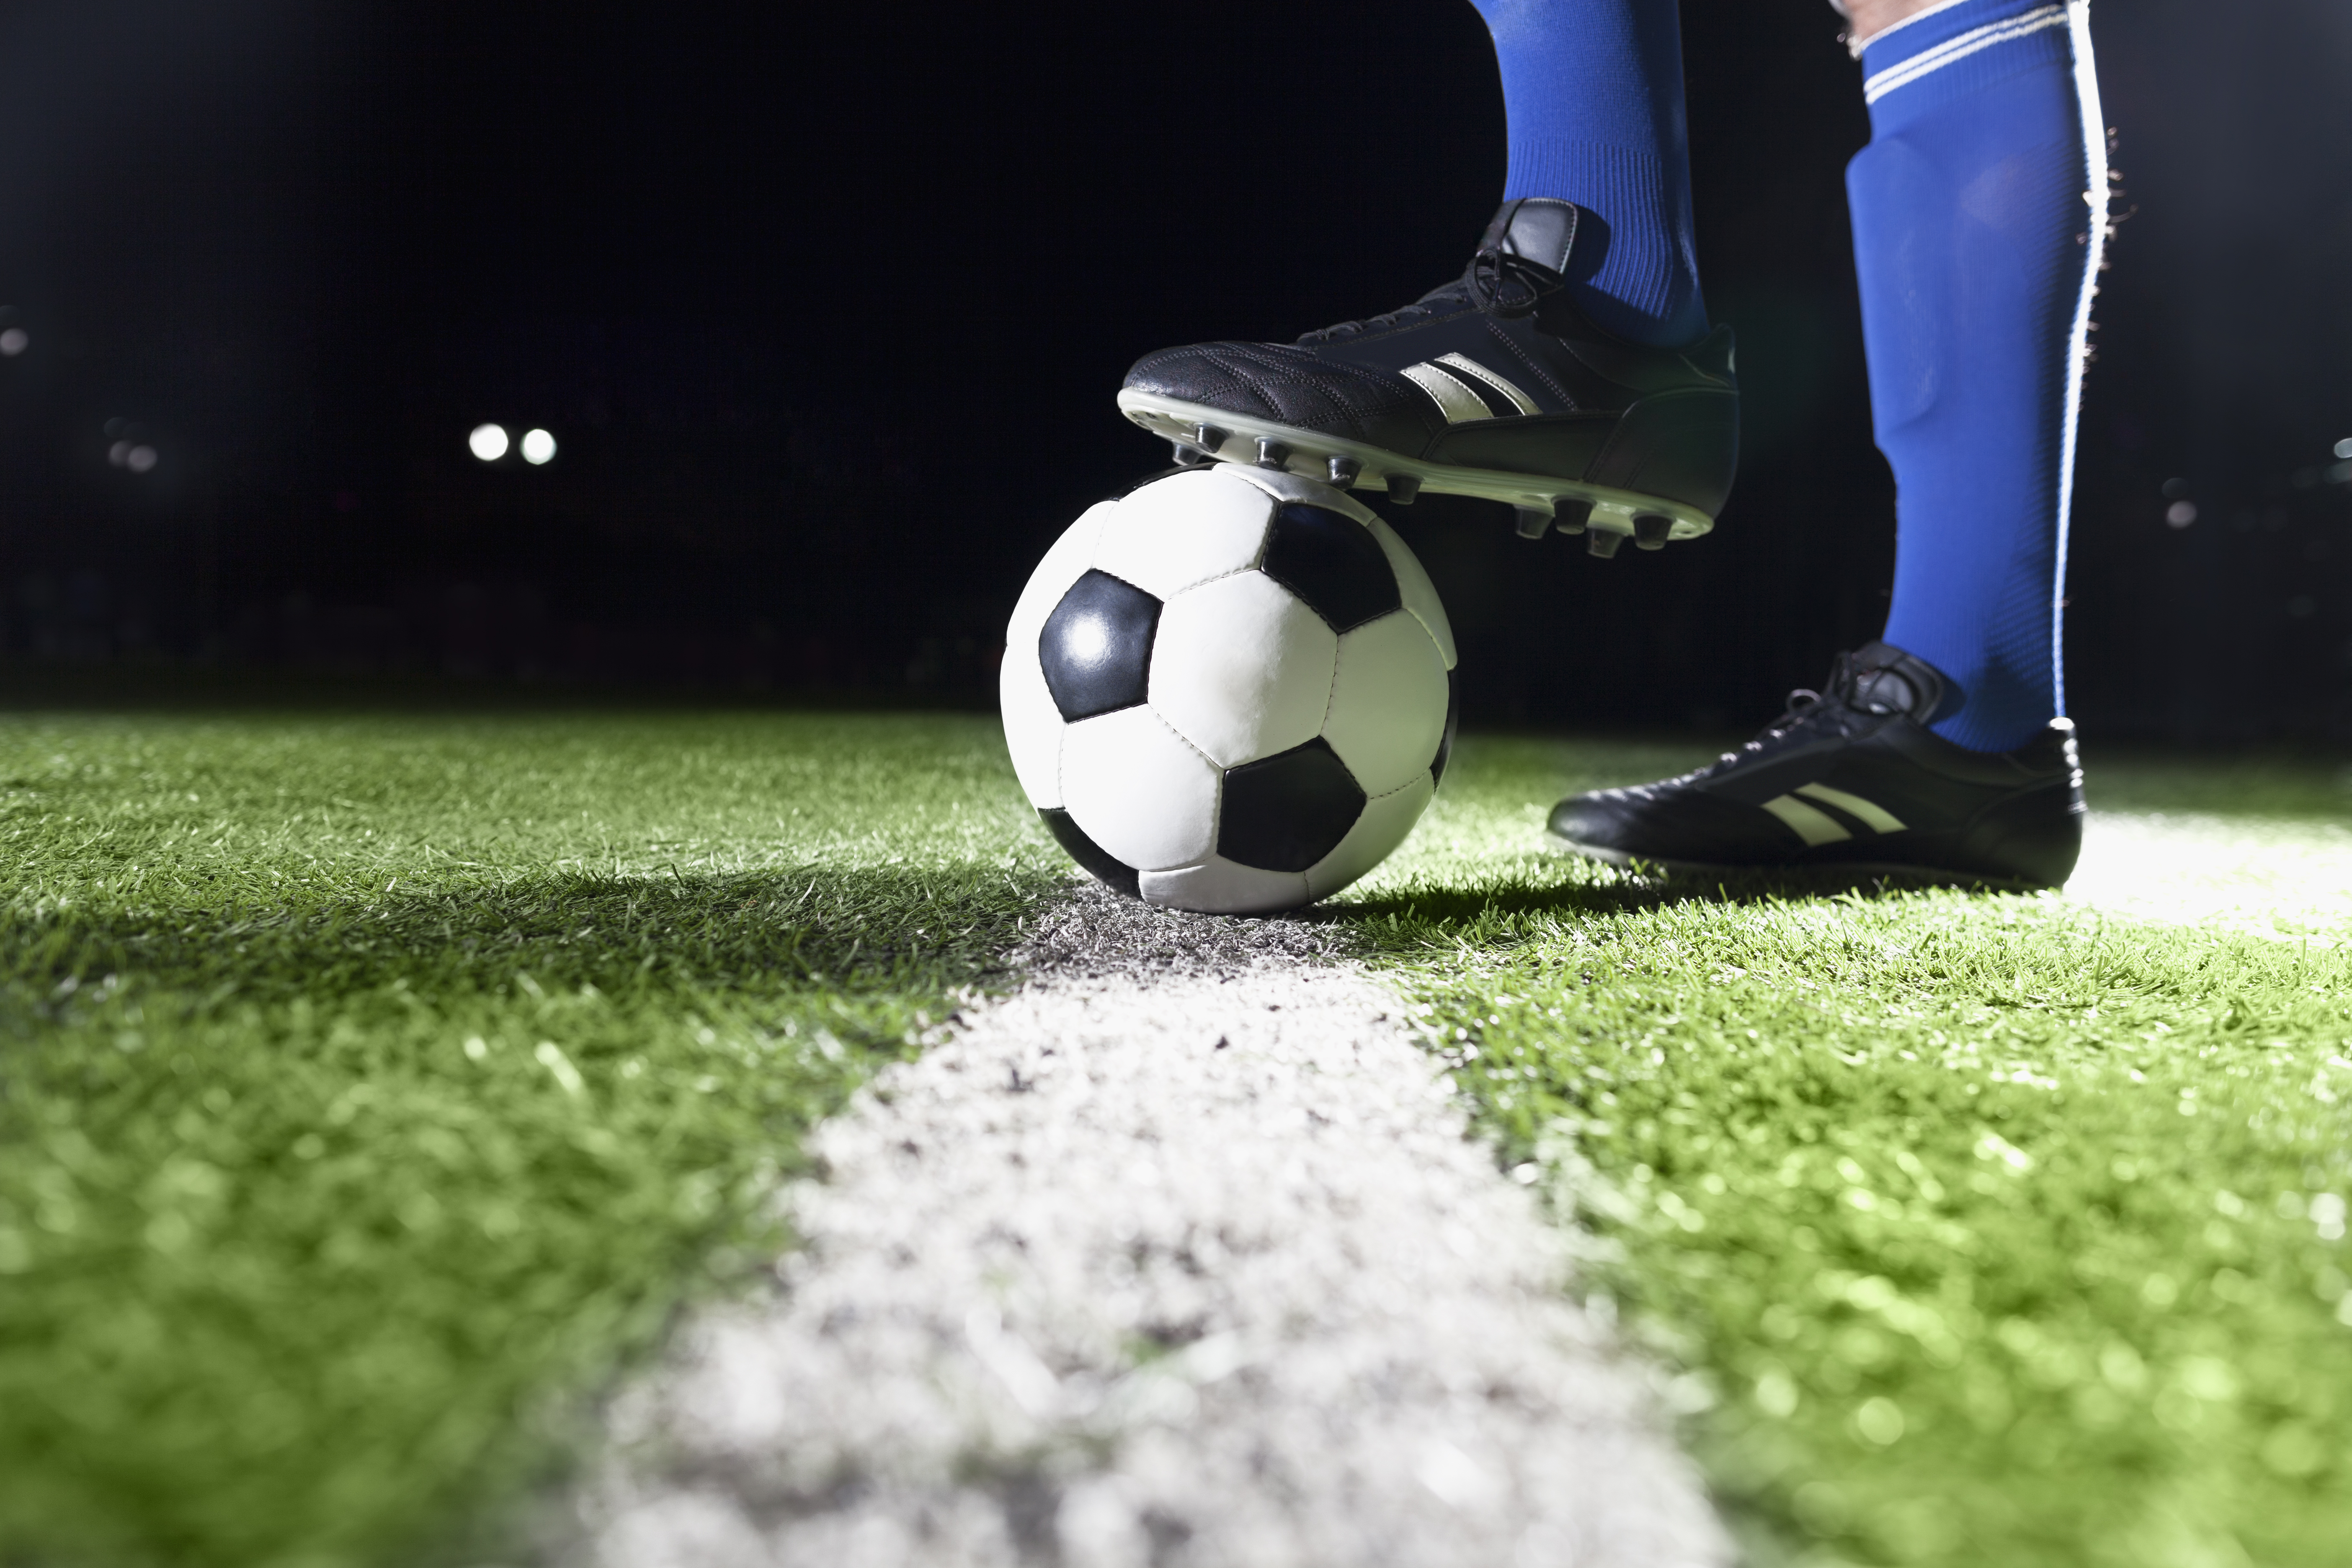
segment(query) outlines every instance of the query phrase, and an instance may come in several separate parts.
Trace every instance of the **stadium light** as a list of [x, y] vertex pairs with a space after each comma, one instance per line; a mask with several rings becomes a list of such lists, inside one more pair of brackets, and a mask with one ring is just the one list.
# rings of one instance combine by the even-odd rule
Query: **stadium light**
[[160, 460], [159, 450], [145, 439], [146, 432], [137, 422], [118, 416], [106, 421], [104, 430], [110, 442], [106, 455], [110, 467], [127, 469], [135, 474], [143, 475], [152, 470]]
[[505, 455], [509, 448], [509, 439], [505, 427], [494, 423], [486, 423], [476, 427], [468, 434], [467, 447], [477, 458], [484, 462], [494, 462]]
[[526, 462], [535, 466], [545, 465], [556, 453], [556, 442], [551, 433], [542, 428], [532, 428], [522, 437], [520, 445], [520, 455]]

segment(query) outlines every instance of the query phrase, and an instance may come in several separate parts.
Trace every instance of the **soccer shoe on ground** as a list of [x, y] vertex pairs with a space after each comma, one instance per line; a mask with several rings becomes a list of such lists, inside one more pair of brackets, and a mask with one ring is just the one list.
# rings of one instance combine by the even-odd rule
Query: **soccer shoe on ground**
[[1584, 319], [1563, 283], [1575, 252], [1580, 208], [1561, 200], [1528, 197], [1502, 205], [1463, 277], [1391, 313], [1314, 331], [1292, 344], [1216, 342], [1162, 350], [1136, 363], [1118, 398], [1129, 420], [1174, 442], [1180, 463], [1211, 458], [1290, 469], [1344, 488], [1385, 486], [1391, 500], [1409, 502], [1423, 489], [1494, 499], [1516, 507], [1521, 533], [1588, 532], [1592, 553], [1611, 556], [1628, 536], [1645, 550], [1708, 531], [1728, 491], [1736, 467], [1738, 406], [1729, 327], [1679, 349], [1654, 349], [1612, 337]]
[[2003, 754], [1972, 752], [1946, 741], [1925, 727], [1945, 695], [1945, 680], [1933, 668], [1882, 642], [1838, 658], [1826, 692], [1792, 692], [1788, 712], [1755, 740], [1705, 769], [1660, 783], [1578, 795], [1559, 802], [1549, 818], [1549, 831], [1578, 854], [1622, 865], [1640, 861], [1679, 872], [1822, 868], [2015, 888], [2056, 887], [2071, 874], [2080, 849], [2083, 795], [2072, 722], [2058, 719], [2029, 744]]

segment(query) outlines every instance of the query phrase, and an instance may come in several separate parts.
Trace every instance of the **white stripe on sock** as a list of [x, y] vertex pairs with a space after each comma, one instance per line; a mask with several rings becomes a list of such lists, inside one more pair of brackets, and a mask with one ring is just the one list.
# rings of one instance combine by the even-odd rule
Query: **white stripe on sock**
[[1912, 57], [1865, 79], [1864, 86], [1865, 103], [1874, 103], [1885, 94], [1988, 47], [2048, 29], [2068, 26], [2065, 6], [2054, 4], [1967, 32]]
[[2063, 620], [2082, 382], [2088, 353], [2087, 334], [2109, 219], [2109, 184], [2105, 122], [2099, 97], [2086, 0], [2070, 0], [2067, 8], [2073, 52], [2073, 69], [2087, 177], [2084, 200], [2088, 208], [2081, 288], [2071, 331], [2056, 516], [2056, 552], [2051, 597], [2053, 679], [2058, 713], [2064, 713]]
[[1935, 4], [1877, 30], [1867, 37], [1851, 36], [1846, 40], [1851, 58], [1859, 60], [1868, 47], [1898, 30], [1914, 23], [1925, 20], [1960, 5], [1969, 4], [1971, 0], [1939, 0]]

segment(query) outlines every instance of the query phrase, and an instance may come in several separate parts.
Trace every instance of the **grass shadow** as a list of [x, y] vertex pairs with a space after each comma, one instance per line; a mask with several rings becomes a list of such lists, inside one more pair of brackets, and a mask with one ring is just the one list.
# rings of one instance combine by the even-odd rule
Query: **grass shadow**
[[1343, 924], [1398, 921], [1459, 926], [1506, 917], [1614, 918], [1690, 905], [1739, 907], [1854, 900], [1893, 900], [1932, 891], [1957, 891], [2000, 897], [2031, 897], [2015, 889], [1916, 876], [1797, 868], [1713, 874], [1667, 873], [1646, 868], [1622, 869], [1563, 860], [1562, 868], [1577, 878], [1547, 884], [1517, 879], [1483, 887], [1461, 887], [1424, 881], [1347, 902], [1323, 906], [1322, 917]]
[[1020, 912], [1060, 885], [1051, 874], [984, 866], [919, 869], [811, 866], [753, 872], [613, 877], [590, 873], [539, 873], [424, 889], [215, 906], [20, 908], [0, 911], [0, 986], [37, 1017], [58, 1017], [84, 986], [184, 992], [191, 1007], [292, 1003], [398, 986], [416, 994], [595, 988], [611, 996], [825, 985], [857, 991], [892, 988], [950, 971], [977, 979], [996, 973]]

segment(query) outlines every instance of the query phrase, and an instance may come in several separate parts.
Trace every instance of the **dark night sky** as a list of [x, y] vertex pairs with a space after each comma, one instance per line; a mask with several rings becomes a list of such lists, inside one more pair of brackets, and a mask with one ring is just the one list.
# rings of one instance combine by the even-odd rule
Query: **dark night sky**
[[[1402, 303], [1458, 269], [1500, 190], [1502, 113], [1483, 26], [1462, 0], [1302, 5], [811, 7], [419, 0], [56, 0], [0, 13], [0, 293], [32, 347], [0, 364], [0, 649], [14, 664], [205, 662], [491, 679], [856, 688], [983, 700], [1002, 619], [1036, 553], [1082, 505], [1154, 469], [1161, 455], [1115, 416], [1110, 395], [1136, 354], [1201, 337], [1279, 337]], [[2331, 443], [2352, 433], [2352, 15], [2330, 0], [2099, 0], [2094, 17], [2125, 201], [2084, 421], [2070, 657], [2075, 710], [2096, 734], [2352, 736], [2352, 487], [2327, 479]], [[1684, 6], [1703, 273], [1712, 310], [1741, 331], [1748, 446], [1738, 492], [1710, 541], [1599, 563], [1562, 539], [1528, 546], [1493, 508], [1442, 500], [1392, 515], [1438, 576], [1463, 636], [1470, 710], [1489, 720], [1609, 725], [1748, 724], [1878, 625], [1891, 562], [1890, 480], [1870, 446], [1841, 171], [1867, 133], [1853, 68], [1818, 0], [1687, 0]], [[553, 429], [562, 449], [545, 470], [477, 465], [463, 436], [483, 419]], [[135, 419], [162, 460], [142, 476], [107, 466], [107, 420]], [[2200, 521], [2167, 527], [2165, 480], [2183, 481]]]

